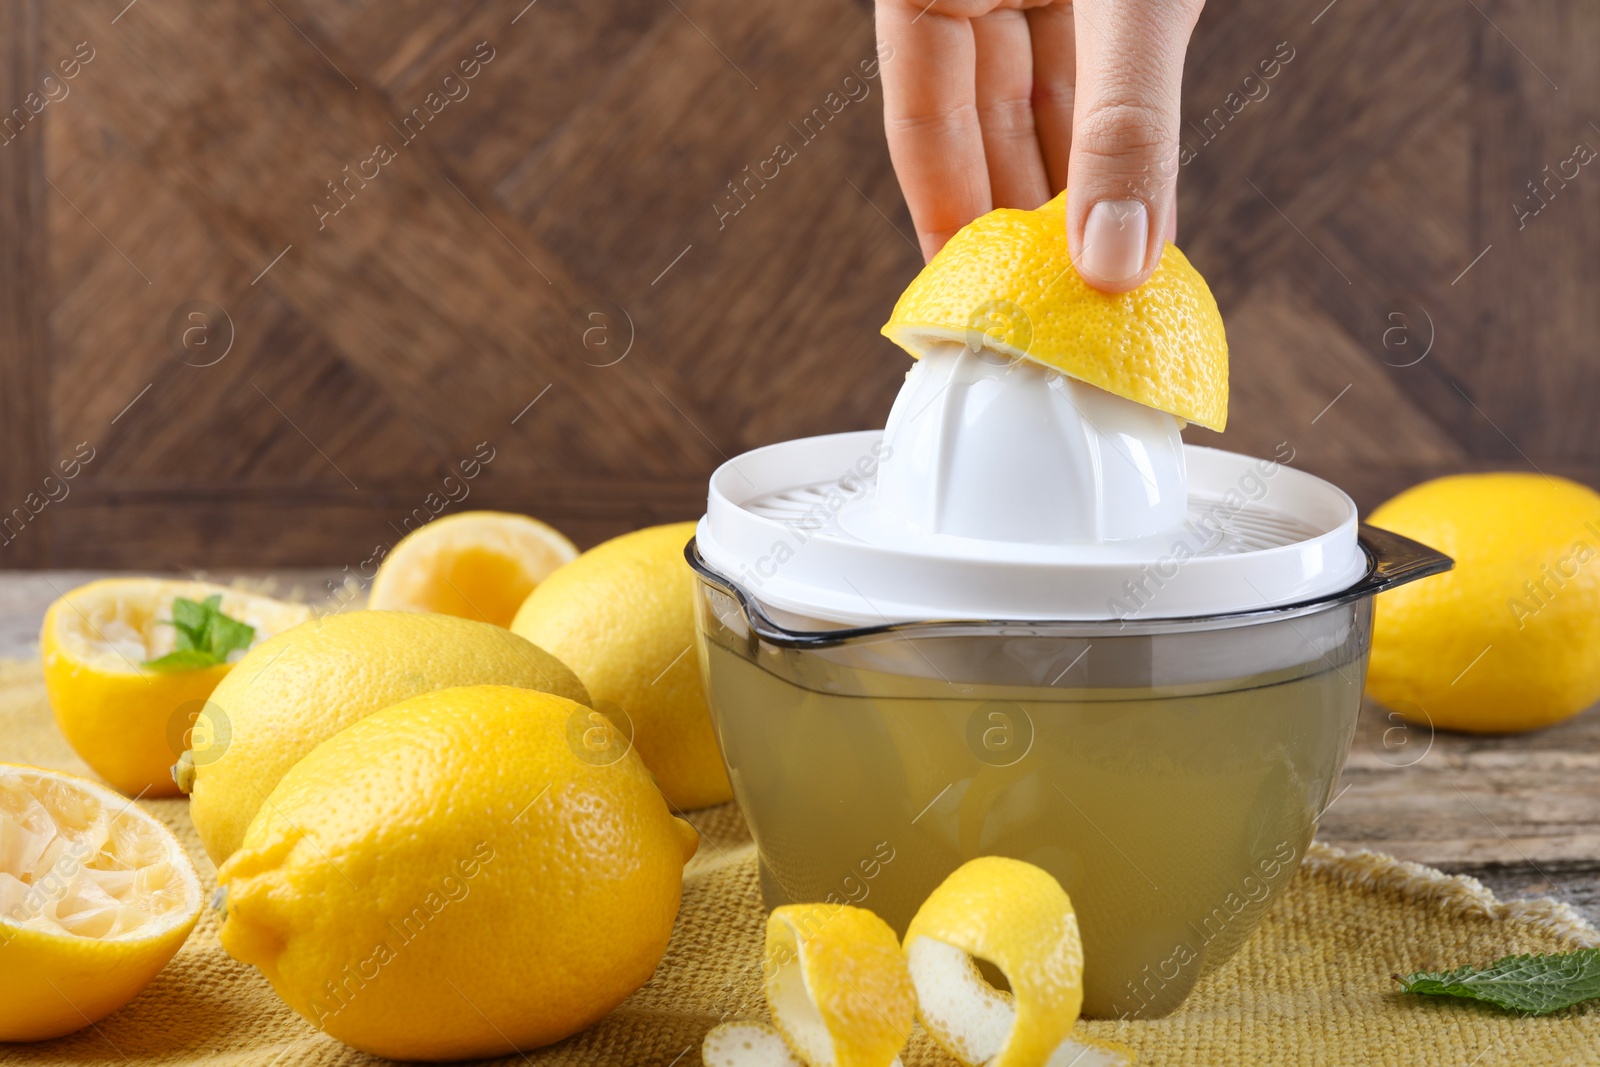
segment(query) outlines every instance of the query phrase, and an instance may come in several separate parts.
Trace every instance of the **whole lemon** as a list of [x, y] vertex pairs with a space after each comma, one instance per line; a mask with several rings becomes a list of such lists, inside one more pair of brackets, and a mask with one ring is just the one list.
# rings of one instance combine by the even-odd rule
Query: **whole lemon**
[[526, 596], [555, 569], [577, 557], [577, 548], [555, 529], [526, 515], [488, 511], [469, 511], [436, 519], [407, 534], [384, 558], [373, 579], [368, 604], [370, 608], [435, 612], [508, 626]]
[[251, 650], [215, 690], [196, 720], [190, 748], [179, 761], [176, 778], [191, 798], [190, 809], [195, 828], [213, 861], [219, 864], [237, 848], [258, 808], [287, 770], [322, 741], [373, 712], [419, 693], [465, 685], [502, 684], [540, 690], [588, 703], [589, 697], [578, 677], [553, 655], [500, 627], [456, 617], [409, 612], [359, 611], [325, 616], [289, 630]]
[[688, 522], [643, 529], [602, 543], [556, 571], [532, 592], [512, 621], [512, 631], [551, 651], [578, 674], [602, 711], [622, 710], [642, 760], [671, 804], [683, 811], [727, 801], [733, 796], [713, 729], [695, 650], [694, 577], [682, 553], [696, 526]]
[[324, 741], [282, 778], [217, 876], [225, 895], [221, 944], [232, 956], [258, 967], [288, 1004], [322, 1030], [368, 1053], [404, 1059], [476, 1058], [547, 1045], [590, 1025], [650, 978], [664, 952], [680, 902], [682, 868], [695, 851], [697, 836], [687, 823], [672, 816], [636, 754], [601, 714], [564, 698], [513, 687], [477, 686], [424, 694], [377, 712]]
[[1450, 476], [1423, 483], [1396, 496], [1370, 515], [1372, 524], [1421, 541], [1455, 558], [1453, 571], [1381, 594], [1377, 599], [1368, 687], [1371, 697], [1408, 717], [1443, 728], [1486, 733], [1523, 731], [1565, 720], [1600, 699], [1600, 494], [1568, 480], [1534, 474], [1498, 473]]

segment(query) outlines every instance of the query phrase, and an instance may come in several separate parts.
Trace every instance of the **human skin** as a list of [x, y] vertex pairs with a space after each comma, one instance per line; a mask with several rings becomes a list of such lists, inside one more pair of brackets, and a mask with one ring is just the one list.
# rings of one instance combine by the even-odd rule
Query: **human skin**
[[930, 258], [961, 226], [995, 207], [1035, 208], [1066, 187], [1068, 247], [1084, 281], [1109, 292], [1128, 291], [1145, 282], [1158, 265], [1164, 243], [1176, 235], [1175, 189], [1182, 61], [1204, 0], [876, 0], [878, 37], [886, 46], [882, 70], [888, 147], [926, 258]]

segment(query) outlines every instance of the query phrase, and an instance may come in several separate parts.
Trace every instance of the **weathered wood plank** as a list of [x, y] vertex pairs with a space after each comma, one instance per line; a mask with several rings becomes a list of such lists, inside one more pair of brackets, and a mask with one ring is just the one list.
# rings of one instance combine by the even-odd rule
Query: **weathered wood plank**
[[[1324, 4], [1287, 5], [1252, 0], [1217, 7], [1197, 34], [1199, 50], [1223, 49], [1232, 62], [1191, 65], [1184, 115], [1197, 122], [1243, 84], [1239, 63], [1271, 58], [1281, 41], [1294, 53], [1254, 115], [1249, 104], [1183, 171], [1179, 185], [1188, 209], [1181, 212], [1184, 239], [1227, 310], [1229, 301], [1288, 260], [1303, 261], [1328, 289], [1367, 269], [1364, 259], [1329, 262], [1310, 244], [1320, 244], [1314, 231], [1324, 217], [1353, 196], [1372, 167], [1402, 148], [1451, 96], [1470, 69], [1472, 9], [1433, 2], [1398, 7], [1373, 0], [1343, 0], [1316, 19]], [[1381, 27], [1382, 47], [1373, 47], [1374, 27]]]
[[[75, 559], [192, 565], [234, 551], [228, 508], [258, 524], [292, 513], [302, 529], [250, 546], [259, 564], [339, 559], [383, 531], [388, 499], [423, 498], [450, 465], [484, 439], [508, 443], [478, 498], [520, 502], [588, 541], [638, 516], [693, 514], [709, 472], [726, 454], [777, 439], [881, 423], [907, 361], [876, 330], [919, 261], [882, 141], [879, 82], [833, 113], [827, 100], [874, 50], [870, 2], [837, 0], [783, 9], [728, 0], [457, 0], [334, 0], [216, 5], [166, 0], [117, 13], [88, 4], [12, 5], [6, 46], [14, 88], [88, 38], [97, 57], [5, 156], [8, 277], [0, 414], [11, 435], [0, 490], [84, 438], [100, 451], [70, 499], [43, 512], [31, 557], [0, 555], [0, 565]], [[1214, 443], [1257, 453], [1286, 438], [1304, 443], [1302, 464], [1342, 485], [1366, 508], [1416, 480], [1466, 468], [1539, 469], [1600, 482], [1600, 452], [1586, 405], [1600, 383], [1590, 352], [1600, 310], [1582, 288], [1600, 267], [1591, 241], [1600, 195], [1586, 164], [1520, 231], [1508, 197], [1569, 155], [1600, 81], [1584, 50], [1600, 30], [1593, 5], [1308, 3], [1220, 0], [1205, 7], [1187, 66], [1180, 244], [1213, 283], [1236, 343], [1234, 429]], [[375, 178], [344, 189], [348, 204], [320, 230], [311, 206], [483, 41], [496, 56]], [[196, 297], [224, 304], [239, 326], [229, 360], [200, 372], [174, 359], [165, 332], [174, 307]], [[1430, 317], [1431, 354], [1412, 367], [1391, 344], [1392, 314]], [[610, 339], [635, 346], [612, 368], [582, 340], [605, 305]], [[775, 179], [749, 177], [783, 139], [800, 146]], [[1266, 96], [1244, 79], [1289, 48]], [[1253, 90], [1258, 95], [1211, 136], [1206, 120]], [[673, 488], [628, 507], [626, 495], [650, 480]], [[821, 107], [829, 115], [815, 136], [794, 131]], [[161, 528], [193, 520], [212, 533]]]
[[48, 276], [44, 268], [47, 217], [45, 199], [51, 194], [45, 179], [43, 132], [32, 109], [44, 110], [42, 77], [50, 72], [41, 60], [43, 4], [35, 0], [20, 0], [0, 6], [0, 106], [8, 123], [0, 133], [0, 221], [0, 423], [5, 435], [5, 451], [0, 463], [0, 518], [16, 516], [0, 526], [0, 567], [41, 566], [52, 560], [50, 532], [56, 517], [47, 501], [43, 479], [55, 472], [48, 431], [48, 381], [51, 351]]
[[[369, 487], [358, 497], [342, 485], [319, 481], [320, 488], [253, 487], [222, 496], [211, 492], [147, 483], [113, 491], [88, 486], [76, 491], [63, 512], [73, 520], [62, 523], [58, 533], [59, 553], [94, 568], [189, 569], [196, 567], [261, 567], [264, 560], [315, 561], [315, 565], [356, 566], [419, 524], [438, 503], [440, 483], [411, 487]], [[480, 507], [521, 512], [548, 518], [583, 548], [646, 525], [694, 519], [704, 512], [706, 487], [703, 479], [608, 482], [595, 486], [574, 485], [568, 478], [529, 479], [490, 471], [471, 484], [470, 494], [449, 510]]]
[[1449, 868], [1519, 866], [1549, 874], [1600, 862], [1600, 709], [1594, 709], [1548, 729], [1525, 734], [1487, 737], [1434, 731], [1406, 723], [1371, 702], [1365, 708], [1335, 801], [1324, 815], [1318, 838], [1341, 847], [1367, 847], [1431, 865]]
[[1410, 463], [1460, 464], [1460, 447], [1446, 430], [1418, 412], [1392, 372], [1328, 316], [1296, 278], [1286, 278], [1261, 282], [1235, 309], [1228, 321], [1231, 372], [1230, 429], [1221, 435], [1194, 426], [1185, 432], [1187, 440], [1257, 455], [1276, 455], [1280, 441], [1294, 449], [1294, 465], [1322, 474], [1360, 466], [1377, 466], [1403, 455]]
[[[501, 184], [501, 194], [552, 250], [635, 317], [652, 373], [669, 373], [714, 421], [709, 433], [727, 452], [806, 434], [881, 425], [909, 360], [876, 334], [898, 293], [922, 264], [886, 163], [874, 37], [868, 10], [839, 0], [793, 9], [780, 21], [735, 0], [702, 0], [662, 25], [540, 150], [539, 167], [518, 169]], [[660, 224], [641, 229], [627, 205], [638, 205]]]
[[1473, 83], [1475, 111], [1482, 131], [1477, 163], [1474, 212], [1479, 248], [1491, 248], [1461, 284], [1470, 285], [1483, 337], [1481, 357], [1465, 370], [1463, 386], [1480, 408], [1478, 425], [1490, 428], [1475, 454], [1499, 459], [1528, 455], [1543, 467], [1545, 458], [1593, 457], [1597, 439], [1592, 415], [1573, 407], [1575, 399], [1600, 397], [1600, 360], [1595, 359], [1600, 313], [1593, 282], [1600, 270], [1600, 124], [1593, 103], [1600, 98], [1600, 67], [1593, 59], [1594, 42], [1600, 39], [1600, 9], [1589, 3], [1555, 8], [1489, 1], [1479, 22], [1481, 73]]
[[[637, 376], [612, 376], [598, 389], [582, 360], [570, 354], [579, 342], [574, 312], [585, 300], [559, 266], [483, 193], [450, 174], [428, 142], [427, 126], [409, 142], [390, 125], [394, 107], [376, 92], [352, 87], [336, 58], [321, 55], [271, 7], [194, 4], [171, 5], [125, 20], [85, 79], [84, 89], [151, 168], [182, 195], [241, 260], [265, 267], [287, 247], [294, 247], [263, 281], [321, 329], [384, 393], [399, 413], [450, 455], [470, 446], [482, 427], [509, 418], [549, 384], [557, 391], [542, 418], [545, 449], [573, 471], [631, 467], [664, 471], [707, 450], [699, 434], [678, 432], [678, 416], [659, 394]], [[397, 155], [367, 181], [344, 172], [370, 158], [378, 142], [389, 143]], [[241, 54], [183, 47], [194, 36], [255, 42]], [[50, 14], [67, 36], [85, 29], [86, 11], [62, 5]], [[273, 123], [263, 124], [254, 116], [262, 98], [275, 100]], [[338, 216], [319, 216], [314, 207], [341, 205]], [[494, 78], [495, 68], [484, 65], [478, 77]]]

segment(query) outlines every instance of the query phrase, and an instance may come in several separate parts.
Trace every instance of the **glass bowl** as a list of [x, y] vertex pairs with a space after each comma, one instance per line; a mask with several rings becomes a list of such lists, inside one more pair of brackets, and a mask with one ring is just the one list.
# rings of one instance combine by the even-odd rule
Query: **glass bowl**
[[1086, 1016], [1150, 1018], [1173, 1011], [1198, 979], [1224, 962], [1253, 930], [1297, 869], [1340, 775], [1360, 707], [1376, 592], [1449, 568], [1449, 558], [1390, 532], [1362, 526], [1359, 540], [1370, 564], [1363, 579], [1338, 593], [1288, 607], [1195, 618], [1109, 621], [934, 621], [833, 629], [769, 610], [733, 580], [708, 567], [692, 540], [685, 553], [699, 577], [696, 602], [699, 653], [713, 720], [737, 798], [758, 848], [764, 903], [835, 901], [871, 908], [902, 934], [923, 898], [959, 864], [977, 855], [1006, 855], [1037, 864], [1057, 878], [1074, 902], [1084, 940]]

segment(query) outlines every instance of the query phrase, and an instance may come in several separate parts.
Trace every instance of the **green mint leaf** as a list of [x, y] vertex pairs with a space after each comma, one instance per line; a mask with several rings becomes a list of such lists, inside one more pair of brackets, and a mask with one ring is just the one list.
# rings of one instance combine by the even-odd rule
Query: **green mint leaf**
[[159, 671], [193, 670], [224, 663], [231, 652], [249, 647], [255, 632], [252, 626], [227, 616], [220, 609], [221, 595], [214, 594], [199, 602], [181, 597], [173, 599], [173, 619], [158, 621], [175, 628], [175, 651], [157, 659], [145, 661], [144, 665]]
[[158, 672], [174, 672], [201, 669], [215, 665], [221, 661], [209, 653], [198, 649], [179, 649], [155, 659], [144, 661], [142, 665]]
[[255, 632], [253, 627], [223, 614], [218, 611], [211, 615], [205, 633], [205, 647], [221, 661], [225, 661], [230, 653], [236, 650], [249, 648]]
[[213, 595], [200, 602], [180, 597], [174, 599], [171, 624], [181, 631], [188, 631], [197, 637], [204, 632], [209, 617], [220, 609], [220, 595]]
[[1405, 993], [1454, 996], [1489, 1002], [1505, 1009], [1531, 1015], [1548, 1014], [1600, 996], [1600, 947], [1555, 954], [1507, 956], [1483, 968], [1464, 966], [1448, 972], [1418, 972], [1398, 979]]

